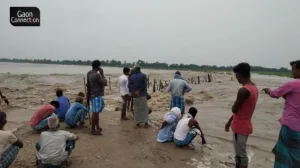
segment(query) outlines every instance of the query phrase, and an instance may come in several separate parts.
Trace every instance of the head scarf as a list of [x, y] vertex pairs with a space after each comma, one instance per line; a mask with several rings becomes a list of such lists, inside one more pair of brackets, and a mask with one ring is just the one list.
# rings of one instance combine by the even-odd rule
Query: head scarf
[[48, 126], [50, 130], [54, 130], [58, 128], [59, 123], [59, 119], [55, 116], [51, 116], [53, 117], [49, 117], [48, 120]]
[[167, 116], [171, 114], [174, 114], [176, 116], [177, 122], [181, 117], [181, 112], [180, 108], [176, 107], [174, 107], [170, 110], [171, 111], [167, 113], [164, 117], [165, 121], [167, 117]]
[[182, 76], [178, 74], [175, 74], [174, 79], [180, 79], [184, 80], [184, 78], [182, 78]]

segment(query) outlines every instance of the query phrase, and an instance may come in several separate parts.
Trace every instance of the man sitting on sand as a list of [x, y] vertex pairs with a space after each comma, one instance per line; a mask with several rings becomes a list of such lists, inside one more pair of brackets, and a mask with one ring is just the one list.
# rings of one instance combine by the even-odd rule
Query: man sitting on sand
[[77, 123], [79, 123], [78, 127], [81, 128], [85, 127], [84, 126], [84, 122], [86, 115], [88, 111], [88, 110], [83, 104], [83, 97], [79, 96], [77, 96], [75, 101], [69, 109], [66, 114], [65, 118], [65, 122], [68, 126], [73, 127], [77, 127]]
[[15, 136], [12, 132], [8, 131], [4, 131], [3, 129], [7, 122], [6, 117], [6, 113], [2, 112], [0, 112], [0, 167], [2, 168], [6, 168], [10, 166], [16, 158], [18, 154], [20, 148], [23, 148], [23, 142]]
[[57, 100], [55, 101], [59, 102], [60, 105], [58, 109], [57, 108], [57, 113], [56, 113], [58, 117], [61, 121], [64, 121], [66, 113], [70, 107], [70, 103], [68, 98], [67, 97], [63, 95], [63, 90], [61, 89], [57, 89], [56, 94], [57, 96]]
[[181, 74], [178, 70], [175, 74], [174, 79], [171, 80], [169, 85], [167, 89], [169, 93], [170, 91], [171, 93], [171, 100], [170, 109], [174, 108], [172, 107], [177, 107], [181, 109], [181, 113], [184, 114], [185, 110], [184, 95], [184, 93], [189, 92], [193, 89], [192, 88], [181, 76]]
[[206, 144], [206, 139], [205, 141], [204, 135], [198, 123], [195, 119], [197, 113], [197, 109], [193, 107], [192, 106], [189, 110], [189, 112], [183, 116], [181, 120], [178, 122], [174, 135], [174, 141], [177, 147], [182, 147], [192, 149], [194, 149], [194, 147], [191, 143], [192, 141], [197, 135], [198, 130], [200, 131], [202, 140], [202, 144]]
[[275, 154], [275, 159], [274, 168], [280, 168], [284, 167], [289, 168], [300, 167], [300, 108], [300, 60], [296, 61], [290, 63], [292, 70], [292, 74], [295, 79], [288, 82], [284, 84], [280, 87], [272, 90], [268, 88], [262, 90], [272, 98], [278, 98], [282, 97], [285, 99], [285, 103], [281, 120], [280, 118], [281, 128], [278, 140], [272, 152]]
[[163, 122], [158, 134], [157, 139], [157, 141], [162, 143], [165, 142], [169, 142], [173, 141], [174, 131], [175, 133], [176, 126], [178, 122], [181, 118], [182, 117], [180, 109], [177, 107], [173, 107], [164, 117], [164, 122]]
[[149, 127], [148, 120], [149, 110], [148, 112], [147, 93], [147, 78], [145, 74], [141, 72], [141, 69], [139, 65], [135, 65], [134, 71], [136, 72], [130, 76], [128, 86], [131, 93], [132, 91], [133, 95], [133, 102], [134, 118], [137, 127], [141, 127], [140, 126], [141, 123], [145, 123], [145, 128], [147, 128]]
[[48, 122], [47, 118], [52, 115], [55, 115], [55, 110], [59, 108], [60, 104], [56, 101], [50, 101], [52, 102], [43, 105], [39, 108], [36, 110], [31, 119], [29, 123], [29, 124], [35, 131], [39, 131], [38, 132], [47, 130], [48, 128], [47, 124]]
[[75, 141], [78, 140], [78, 136], [69, 132], [61, 130], [58, 130], [59, 126], [59, 120], [56, 116], [52, 116], [48, 118], [48, 123], [49, 130], [41, 133], [39, 142], [36, 144], [36, 148], [38, 152], [37, 155], [37, 164], [46, 166], [57, 167], [65, 166], [67, 158], [75, 147]]
[[257, 88], [255, 84], [251, 81], [251, 77], [250, 72], [251, 68], [248, 63], [241, 63], [236, 66], [233, 69], [234, 72], [238, 81], [242, 86], [237, 93], [237, 97], [233, 106], [232, 107], [232, 112], [233, 114], [225, 126], [225, 131], [229, 132], [230, 125], [233, 132], [233, 144], [236, 156], [235, 157], [236, 164], [236, 168], [248, 168], [248, 158], [246, 149], [247, 145], [248, 136], [253, 133], [253, 128], [251, 120], [256, 107], [257, 102], [259, 93]]
[[127, 102], [130, 98], [129, 97], [128, 78], [130, 70], [128, 67], [124, 67], [123, 70], [123, 75], [119, 77], [118, 83], [119, 87], [119, 89], [123, 103], [122, 104], [121, 116], [121, 120], [128, 120], [128, 117], [126, 117], [126, 110]]

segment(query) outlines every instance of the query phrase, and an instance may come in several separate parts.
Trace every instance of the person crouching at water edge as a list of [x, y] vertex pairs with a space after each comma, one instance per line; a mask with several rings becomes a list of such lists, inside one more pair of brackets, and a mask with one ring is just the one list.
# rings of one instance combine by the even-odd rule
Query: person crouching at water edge
[[182, 147], [190, 149], [194, 149], [194, 145], [191, 144], [192, 141], [197, 135], [199, 133], [201, 134], [202, 142], [202, 144], [206, 144], [206, 139], [205, 141], [204, 135], [198, 123], [195, 119], [197, 113], [197, 109], [193, 107], [192, 106], [189, 110], [189, 112], [183, 116], [181, 120], [178, 122], [174, 135], [174, 141], [177, 147]]
[[60, 105], [57, 101], [50, 101], [52, 102], [43, 105], [39, 108], [36, 110], [31, 119], [29, 123], [29, 124], [33, 129], [34, 130], [40, 132], [40, 131], [44, 131], [48, 129], [48, 124], [47, 126], [48, 120], [46, 119], [52, 115], [55, 116], [55, 112], [57, 108], [58, 109]]
[[7, 122], [6, 117], [6, 113], [2, 112], [0, 112], [0, 167], [2, 168], [6, 168], [10, 166], [16, 158], [18, 154], [20, 148], [23, 148], [23, 142], [15, 136], [12, 132], [3, 130]]
[[88, 110], [83, 104], [83, 97], [79, 96], [77, 96], [75, 101], [69, 109], [66, 114], [65, 118], [65, 122], [68, 126], [73, 127], [77, 127], [77, 123], [79, 123], [78, 128], [83, 128], [85, 123], [84, 124], [85, 117], [86, 119], [86, 115], [88, 111]]
[[184, 93], [189, 92], [193, 89], [192, 88], [181, 76], [181, 74], [178, 70], [175, 74], [175, 75], [174, 79], [171, 80], [169, 85], [167, 89], [168, 92], [171, 92], [171, 100], [170, 109], [174, 108], [172, 107], [177, 107], [181, 109], [181, 113], [184, 114], [185, 110], [184, 97]]
[[37, 162], [36, 162], [38, 166], [51, 167], [59, 167], [66, 166], [67, 164], [67, 159], [70, 154], [75, 147], [75, 141], [78, 140], [78, 136], [69, 132], [61, 130], [58, 130], [59, 126], [59, 119], [55, 116], [53, 116], [48, 119], [48, 123], [49, 130], [41, 133], [39, 142], [36, 144], [36, 148], [38, 152], [37, 155]]
[[280, 118], [281, 127], [277, 143], [276, 144], [272, 151], [275, 156], [274, 168], [296, 168], [300, 167], [300, 60], [296, 61], [290, 63], [292, 70], [292, 74], [294, 79], [287, 82], [280, 87], [272, 90], [268, 88], [262, 90], [272, 98], [278, 98], [282, 97], [285, 99], [285, 103], [281, 119]]
[[139, 65], [135, 65], [134, 71], [136, 72], [129, 77], [128, 87], [131, 93], [132, 91], [133, 93], [133, 103], [134, 119], [136, 123], [136, 126], [139, 127], [141, 123], [145, 123], [145, 128], [147, 128], [149, 127], [148, 120], [149, 110], [148, 112], [147, 94], [147, 78], [145, 74], [141, 72], [141, 69]]
[[56, 113], [58, 117], [61, 120], [59, 121], [64, 121], [65, 119], [66, 112], [67, 112], [70, 107], [70, 103], [68, 98], [67, 97], [63, 95], [63, 90], [59, 88], [59, 90], [58, 88], [56, 92], [57, 100], [55, 101], [59, 102], [60, 106], [59, 107], [56, 111]]
[[158, 142], [172, 142], [177, 123], [181, 119], [182, 115], [181, 114], [181, 110], [177, 107], [173, 107], [164, 117], [164, 122], [163, 122], [158, 134], [157, 139]]

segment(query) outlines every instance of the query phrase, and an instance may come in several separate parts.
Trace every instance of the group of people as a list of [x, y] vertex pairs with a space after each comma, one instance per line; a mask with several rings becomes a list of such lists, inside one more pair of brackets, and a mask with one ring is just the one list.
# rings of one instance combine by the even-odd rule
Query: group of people
[[[102, 129], [99, 124], [99, 115], [102, 111], [104, 107], [104, 88], [107, 84], [100, 61], [96, 60], [92, 64], [92, 70], [87, 73], [87, 97], [83, 92], [78, 93], [74, 103], [71, 105], [69, 99], [63, 95], [63, 90], [59, 89], [56, 92], [57, 100], [43, 105], [36, 110], [29, 123], [33, 130], [41, 132], [40, 139], [36, 144], [36, 151], [37, 165], [41, 165], [45, 167], [60, 167], [67, 164], [67, 158], [75, 147], [76, 140], [78, 140], [78, 136], [66, 131], [58, 130], [60, 121], [64, 121], [69, 127], [75, 128], [80, 128], [84, 127], [86, 117], [91, 104], [92, 118], [92, 122], [91, 135], [102, 135]], [[285, 106], [280, 120], [281, 128], [278, 141], [272, 151], [275, 155], [275, 159], [274, 168], [296, 168], [300, 167], [300, 72], [300, 61], [294, 61], [290, 63], [294, 79], [275, 89], [264, 88], [263, 91], [271, 97], [276, 98], [284, 97], [285, 101]], [[185, 113], [184, 93], [189, 92], [193, 89], [181, 76], [180, 72], [176, 72], [167, 89], [171, 94], [170, 107], [170, 111], [165, 115], [157, 137], [157, 142], [173, 142], [179, 147], [195, 149], [191, 141], [199, 134], [202, 139], [202, 144], [206, 143], [203, 132], [195, 118], [197, 114], [197, 109], [192, 107]], [[233, 143], [235, 154], [236, 168], [248, 168], [248, 159], [246, 150], [248, 137], [253, 131], [251, 119], [256, 107], [259, 94], [258, 88], [251, 80], [250, 72], [251, 70], [249, 63], [239, 63], [233, 70], [238, 81], [242, 86], [238, 91], [236, 100], [232, 108], [233, 114], [225, 125], [225, 131], [233, 131]], [[135, 65], [133, 69], [123, 68], [123, 74], [119, 79], [119, 83], [120, 93], [123, 101], [121, 113], [121, 120], [129, 120], [125, 112], [133, 110], [133, 114], [136, 126], [140, 127], [142, 123], [146, 128], [149, 127], [148, 116], [150, 112], [147, 101], [151, 98], [147, 91], [147, 79], [146, 74], [142, 73], [139, 65]], [[6, 113], [0, 111], [0, 163], [1, 167], [8, 167], [15, 159], [19, 151], [23, 146], [22, 141], [15, 136], [12, 132], [3, 130], [6, 123]]]
[[[268, 88], [261, 89], [272, 98], [285, 98], [285, 103], [281, 119], [279, 120], [281, 124], [281, 128], [277, 142], [272, 151], [275, 155], [274, 168], [296, 168], [300, 167], [300, 95], [300, 60], [290, 63], [294, 80], [289, 81], [278, 88], [272, 90]], [[233, 134], [233, 144], [236, 156], [235, 155], [236, 168], [247, 168], [249, 160], [246, 151], [248, 136], [253, 133], [253, 128], [251, 120], [256, 107], [259, 94], [259, 91], [256, 85], [251, 80], [250, 72], [251, 70], [249, 63], [239, 63], [233, 70], [238, 81], [242, 86], [238, 91], [236, 100], [232, 108], [232, 112], [233, 114], [225, 125], [225, 131], [229, 132], [231, 127]]]

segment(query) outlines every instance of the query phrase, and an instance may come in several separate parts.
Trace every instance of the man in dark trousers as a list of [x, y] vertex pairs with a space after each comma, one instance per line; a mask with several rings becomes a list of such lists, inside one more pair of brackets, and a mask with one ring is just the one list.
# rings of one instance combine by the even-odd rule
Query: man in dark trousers
[[103, 98], [104, 94], [104, 89], [106, 85], [107, 87], [107, 81], [104, 75], [103, 69], [99, 66], [101, 66], [101, 62], [98, 60], [96, 60], [92, 62], [92, 70], [87, 73], [87, 103], [91, 103], [92, 107], [92, 127], [91, 131], [92, 135], [102, 135], [102, 128], [100, 128], [99, 123], [99, 113], [101, 113], [104, 108], [104, 102]]

